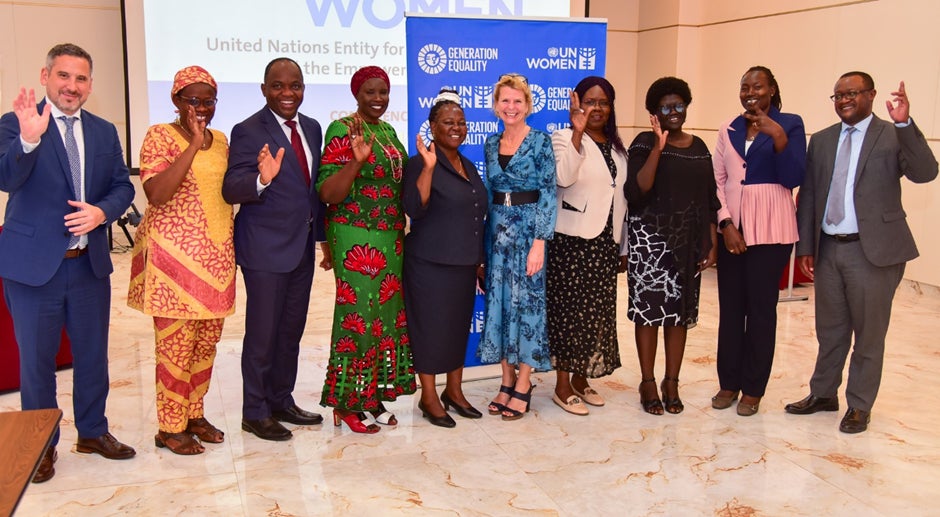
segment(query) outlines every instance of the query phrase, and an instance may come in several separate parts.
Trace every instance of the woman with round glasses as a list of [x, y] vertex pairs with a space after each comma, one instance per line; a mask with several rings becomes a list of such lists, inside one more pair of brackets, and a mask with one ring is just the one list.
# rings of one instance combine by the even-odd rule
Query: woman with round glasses
[[[635, 336], [642, 377], [639, 389], [642, 406], [647, 413], [661, 415], [665, 411], [676, 415], [685, 409], [678, 394], [679, 373], [686, 343], [687, 329], [697, 324], [701, 272], [716, 262], [715, 214], [719, 207], [710, 153], [702, 140], [682, 130], [692, 96], [687, 82], [674, 77], [663, 77], [653, 82], [646, 95], [645, 107], [650, 114], [652, 130], [638, 134], [629, 148], [628, 177], [624, 190], [630, 207], [628, 271], [629, 296], [628, 317], [635, 325]], [[653, 373], [659, 327], [663, 327], [665, 347], [665, 372], [661, 386], [663, 401], [659, 396]]]
[[545, 276], [546, 243], [554, 234], [556, 210], [556, 170], [550, 135], [527, 126], [526, 119], [533, 111], [532, 94], [526, 79], [519, 74], [506, 74], [494, 85], [493, 110], [503, 124], [503, 131], [488, 137], [484, 147], [487, 171], [486, 180], [490, 198], [485, 240], [486, 272], [486, 317], [477, 355], [486, 363], [500, 363], [502, 368], [501, 386], [496, 398], [488, 405], [489, 413], [510, 420], [521, 419], [528, 410], [532, 391], [531, 372], [551, 370], [546, 325], [546, 299]]
[[604, 398], [588, 384], [588, 379], [610, 375], [620, 364], [616, 317], [617, 277], [620, 266], [620, 241], [627, 204], [622, 190], [627, 173], [627, 152], [617, 130], [614, 102], [614, 87], [603, 77], [589, 76], [580, 81], [571, 93], [569, 118], [572, 127], [553, 132], [552, 139], [557, 171], [557, 218], [554, 237], [549, 246], [547, 273], [547, 319], [552, 364], [557, 373], [553, 401], [567, 412], [579, 415], [589, 414], [587, 405], [604, 406]]
[[155, 334], [157, 418], [159, 429], [154, 441], [157, 447], [165, 447], [177, 454], [192, 455], [204, 452], [203, 443], [222, 443], [225, 435], [205, 418], [204, 402], [225, 317], [234, 311], [235, 281], [235, 262], [233, 240], [233, 208], [222, 199], [221, 189], [228, 158], [228, 147], [225, 134], [207, 127], [215, 114], [217, 87], [214, 78], [200, 66], [190, 66], [176, 72], [170, 96], [179, 116], [171, 124], [158, 124], [149, 128], [140, 151], [140, 177], [149, 205], [136, 233], [127, 305], [153, 317]]
[[770, 376], [774, 354], [779, 280], [790, 256], [793, 244], [799, 240], [792, 189], [802, 183], [805, 171], [806, 143], [804, 126], [800, 116], [781, 112], [782, 103], [779, 86], [771, 71], [764, 66], [754, 66], [747, 70], [740, 80], [739, 98], [744, 111], [720, 127], [713, 162], [718, 196], [722, 205], [719, 211], [718, 286], [720, 312], [717, 353], [717, 370], [721, 389], [712, 399], [712, 408], [727, 409], [741, 395], [736, 411], [741, 417], [756, 414]]

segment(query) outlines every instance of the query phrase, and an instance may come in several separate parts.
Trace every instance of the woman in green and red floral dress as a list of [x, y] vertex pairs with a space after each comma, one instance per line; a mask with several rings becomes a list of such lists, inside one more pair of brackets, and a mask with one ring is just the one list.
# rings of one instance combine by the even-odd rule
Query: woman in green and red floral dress
[[334, 408], [334, 425], [339, 426], [341, 420], [357, 433], [376, 433], [380, 427], [369, 423], [363, 411], [369, 411], [377, 423], [396, 426], [397, 420], [382, 404], [401, 395], [415, 393], [416, 385], [408, 337], [402, 291], [403, 243], [405, 219], [401, 201], [401, 181], [407, 155], [392, 126], [380, 120], [388, 106], [389, 82], [387, 74], [379, 67], [369, 66], [356, 71], [350, 84], [358, 105], [357, 113], [333, 122], [328, 126], [317, 186], [320, 199], [327, 204], [327, 240], [333, 259], [336, 278], [336, 297], [331, 343], [331, 353], [320, 405]]

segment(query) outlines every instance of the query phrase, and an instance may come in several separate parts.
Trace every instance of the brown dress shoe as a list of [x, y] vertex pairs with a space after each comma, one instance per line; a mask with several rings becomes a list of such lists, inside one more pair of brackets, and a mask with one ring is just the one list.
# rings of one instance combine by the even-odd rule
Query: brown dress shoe
[[838, 411], [839, 407], [838, 398], [832, 398], [818, 397], [812, 394], [799, 401], [785, 405], [785, 411], [788, 413], [801, 415], [812, 414], [821, 411]]
[[50, 446], [44, 452], [37, 469], [32, 479], [32, 483], [41, 483], [47, 481], [53, 477], [55, 473], [54, 464], [57, 459], [57, 453], [54, 446]]
[[78, 438], [76, 446], [76, 451], [80, 453], [96, 453], [108, 459], [117, 460], [133, 458], [137, 452], [131, 447], [120, 442], [112, 435], [108, 432], [96, 438]]
[[841, 432], [851, 434], [860, 433], [866, 431], [870, 420], [870, 412], [850, 407], [847, 411], [840, 423], [839, 428]]

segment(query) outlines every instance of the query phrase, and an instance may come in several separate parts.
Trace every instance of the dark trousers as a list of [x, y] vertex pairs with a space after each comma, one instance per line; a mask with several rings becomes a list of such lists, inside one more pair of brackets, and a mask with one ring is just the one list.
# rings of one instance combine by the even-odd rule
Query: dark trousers
[[284, 273], [253, 270], [242, 268], [246, 291], [246, 314], [241, 365], [243, 381], [243, 419], [258, 420], [269, 417], [272, 411], [282, 410], [294, 406], [292, 394], [297, 376], [300, 341], [305, 327], [315, 266], [312, 235], [310, 235], [303, 258], [294, 270]]
[[[4, 296], [12, 317], [16, 339], [19, 346], [21, 381], [21, 406], [23, 410], [57, 408], [55, 359], [61, 344], [61, 331], [64, 326], [71, 342], [73, 361], [73, 404], [75, 423], [80, 438], [95, 438], [108, 432], [108, 423], [105, 413], [106, 401], [109, 391], [108, 352], [108, 333], [111, 293], [109, 277], [97, 278], [93, 273], [88, 254], [74, 259], [65, 259], [51, 280], [42, 286], [30, 286], [7, 279], [4, 280]], [[58, 430], [53, 438], [52, 445], [58, 444], [59, 435]]]
[[718, 337], [717, 368], [721, 390], [741, 391], [745, 395], [763, 397], [771, 372], [775, 347], [777, 314], [776, 309], [779, 296], [779, 280], [791, 254], [792, 245], [778, 244], [748, 246], [747, 251], [739, 256], [729, 253], [719, 233], [718, 254], [718, 285], [720, 314]]
[[[811, 393], [820, 397], [835, 397], [842, 380], [842, 374], [848, 353], [852, 349], [846, 395], [848, 406], [870, 412], [879, 389], [883, 364], [886, 334], [888, 329], [893, 298], [905, 270], [905, 263], [882, 267], [871, 264], [866, 258], [860, 242], [839, 242], [825, 235], [820, 238], [818, 254], [815, 264], [816, 327], [819, 349], [814, 373], [810, 382]], [[852, 348], [853, 333], [855, 342]]]

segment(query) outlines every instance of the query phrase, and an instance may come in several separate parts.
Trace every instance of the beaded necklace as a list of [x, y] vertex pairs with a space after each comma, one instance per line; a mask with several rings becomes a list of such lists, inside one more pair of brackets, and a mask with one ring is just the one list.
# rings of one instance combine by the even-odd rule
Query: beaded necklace
[[[384, 155], [388, 158], [392, 168], [392, 176], [395, 182], [400, 183], [403, 176], [403, 156], [399, 149], [394, 145], [394, 132], [389, 133], [379, 120], [379, 124], [374, 128], [369, 128], [376, 137], [376, 142], [379, 143]], [[367, 141], [370, 138], [368, 132], [364, 129], [369, 126], [364, 124], [363, 138]]]

